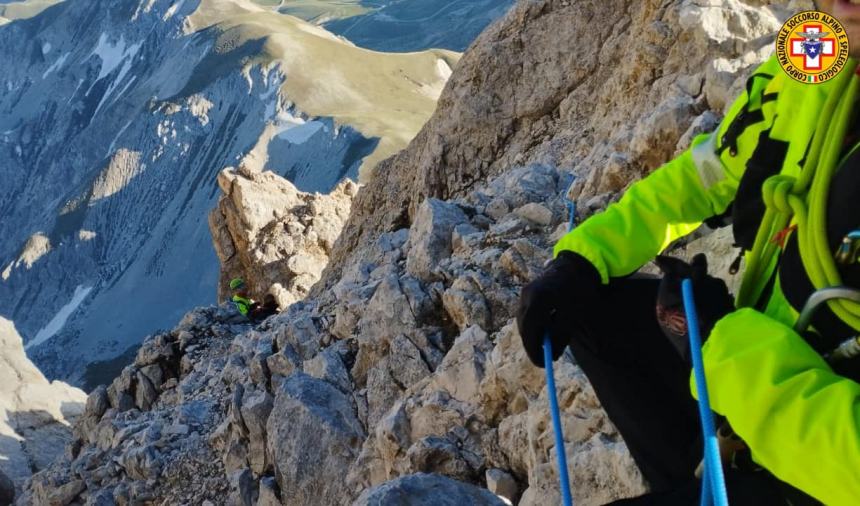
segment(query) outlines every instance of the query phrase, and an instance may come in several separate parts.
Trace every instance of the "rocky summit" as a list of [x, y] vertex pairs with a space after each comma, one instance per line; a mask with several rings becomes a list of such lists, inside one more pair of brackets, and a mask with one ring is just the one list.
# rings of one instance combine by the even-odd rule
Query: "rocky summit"
[[[529, 364], [513, 319], [521, 286], [541, 272], [554, 242], [568, 230], [569, 198], [576, 199], [579, 220], [606, 206], [626, 187], [687, 146], [694, 135], [713, 128], [751, 70], [771, 53], [773, 34], [791, 13], [809, 7], [808, 2], [610, 0], [523, 0], [475, 41], [455, 66], [432, 116], [405, 148], [372, 169], [359, 187], [343, 182], [329, 194], [308, 191], [249, 159], [218, 166], [220, 191], [209, 218], [212, 240], [222, 265], [220, 283], [240, 274], [248, 279], [257, 298], [268, 292], [279, 296], [285, 311], [253, 325], [226, 305], [195, 308], [172, 330], [152, 333], [116, 379], [92, 392], [61, 458], [27, 482], [16, 504], [156, 505], [511, 504], [530, 506], [560, 503], [556, 455], [543, 372]], [[578, 505], [596, 505], [643, 493], [648, 487], [576, 362], [568, 353], [557, 362], [556, 378], [574, 499]], [[708, 247], [713, 235], [684, 246], [688, 253]], [[34, 239], [31, 249], [39, 252], [44, 240]]]

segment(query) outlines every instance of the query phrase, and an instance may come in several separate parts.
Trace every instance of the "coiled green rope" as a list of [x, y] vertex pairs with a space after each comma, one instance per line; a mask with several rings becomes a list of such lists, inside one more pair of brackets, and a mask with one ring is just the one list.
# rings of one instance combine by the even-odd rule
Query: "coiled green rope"
[[[841, 285], [842, 281], [828, 243], [826, 221], [827, 202], [831, 181], [837, 169], [843, 141], [853, 115], [860, 85], [860, 77], [855, 76], [856, 62], [850, 61], [848, 66], [835, 80], [833, 89], [822, 110], [807, 158], [799, 177], [780, 175], [769, 178], [763, 186], [763, 195], [766, 211], [755, 240], [753, 248], [747, 257], [748, 265], [736, 302], [738, 307], [753, 306], [767, 282], [767, 273], [776, 257], [778, 245], [772, 238], [787, 227], [793, 218], [797, 226], [798, 242], [802, 262], [816, 290]], [[860, 304], [846, 300], [833, 300], [828, 303], [835, 314], [853, 328], [860, 330]]]

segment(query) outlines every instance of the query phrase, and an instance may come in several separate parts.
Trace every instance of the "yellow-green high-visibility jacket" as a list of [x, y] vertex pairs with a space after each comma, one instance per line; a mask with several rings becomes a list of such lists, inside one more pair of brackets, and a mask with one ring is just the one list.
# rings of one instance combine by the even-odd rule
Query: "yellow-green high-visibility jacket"
[[[747, 442], [755, 460], [779, 478], [829, 505], [860, 505], [860, 384], [834, 373], [827, 363], [792, 328], [798, 313], [787, 303], [778, 283], [763, 310], [740, 309], [717, 323], [702, 350], [713, 410], [727, 417], [735, 431]], [[771, 148], [778, 149], [783, 166], [770, 168], [775, 173], [797, 176], [816, 126], [819, 113], [832, 88], [832, 81], [809, 86], [791, 80], [772, 58], [757, 69], [715, 133], [697, 136], [689, 150], [630, 187], [621, 200], [585, 221], [556, 244], [555, 253], [570, 249], [588, 259], [599, 271], [604, 281], [634, 272], [656, 256], [673, 241], [697, 229], [704, 220], [724, 213], [735, 200], [742, 175], [773, 160]]]
[[247, 316], [253, 303], [253, 301], [249, 299], [242, 297], [238, 295], [232, 295], [232, 301], [237, 309], [243, 316]]

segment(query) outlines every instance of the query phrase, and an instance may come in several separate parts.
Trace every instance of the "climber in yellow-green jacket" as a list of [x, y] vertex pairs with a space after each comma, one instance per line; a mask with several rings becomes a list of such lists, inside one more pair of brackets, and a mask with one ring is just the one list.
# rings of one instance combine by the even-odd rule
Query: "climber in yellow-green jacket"
[[[689, 150], [632, 186], [618, 202], [585, 221], [555, 244], [555, 257], [544, 274], [522, 290], [517, 322], [526, 352], [534, 364], [543, 367], [542, 339], [548, 331], [556, 359], [568, 345], [652, 489], [652, 494], [623, 504], [695, 504], [699, 485], [694, 472], [702, 457], [700, 432], [691, 384], [685, 325], [677, 291], [679, 277], [693, 277], [706, 342], [703, 353], [712, 406], [740, 440], [725, 466], [730, 504], [860, 505], [860, 347], [855, 339], [860, 329], [860, 304], [842, 300], [827, 303], [816, 312], [808, 329], [794, 329], [801, 311], [812, 294], [835, 285], [860, 289], [860, 163], [857, 49], [860, 45], [860, 10], [845, 0], [818, 1], [819, 9], [835, 14], [855, 41], [846, 68], [833, 80], [811, 85], [793, 81], [773, 58], [757, 68], [715, 132], [697, 137]], [[745, 256], [745, 272], [733, 302], [724, 283], [707, 274], [707, 262], [700, 256], [690, 265], [663, 257], [658, 263], [666, 275], [662, 280], [633, 274], [676, 241], [699, 228], [704, 221], [713, 227], [732, 223], [735, 244]]]
[[231, 301], [242, 316], [244, 316], [252, 321], [260, 321], [264, 320], [270, 316], [278, 313], [280, 309], [274, 297], [270, 294], [265, 295], [263, 305], [249, 297], [245, 281], [241, 278], [234, 278], [230, 281], [229, 286], [233, 294]]

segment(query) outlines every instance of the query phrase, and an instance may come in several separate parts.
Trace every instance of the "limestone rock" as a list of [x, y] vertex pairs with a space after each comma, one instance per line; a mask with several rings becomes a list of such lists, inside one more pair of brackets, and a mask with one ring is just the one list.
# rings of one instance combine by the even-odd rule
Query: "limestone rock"
[[517, 215], [538, 225], [547, 226], [551, 224], [553, 216], [551, 211], [544, 206], [538, 203], [530, 202], [516, 209], [515, 212]]
[[258, 475], [262, 474], [269, 468], [268, 455], [266, 448], [267, 437], [266, 430], [267, 423], [275, 401], [267, 391], [257, 391], [252, 393], [246, 392], [241, 409], [242, 419], [248, 431], [249, 445], [249, 458], [252, 471]]
[[431, 280], [433, 276], [433, 270], [441, 260], [449, 256], [452, 251], [452, 232], [457, 225], [467, 222], [467, 218], [463, 212], [457, 205], [431, 198], [424, 201], [417, 212], [415, 221], [410, 229], [409, 243], [413, 253], [408, 257], [406, 266], [409, 273], [423, 280]]
[[[369, 181], [356, 198], [353, 212], [331, 257], [330, 276], [319, 290], [333, 283], [358, 250], [405, 217], [414, 224], [422, 204], [427, 198], [452, 199], [469, 194], [476, 184], [517, 168], [534, 164], [572, 169], [584, 184], [586, 196], [617, 190], [668, 160], [693, 120], [709, 108], [718, 115], [742, 88], [745, 76], [772, 51], [773, 36], [783, 20], [802, 5], [785, 1], [768, 3], [738, 0], [717, 0], [713, 2], [597, 0], [579, 2], [540, 0], [518, 3], [504, 20], [487, 29], [460, 61], [430, 121], [408, 148], [382, 163], [376, 172], [386, 176]], [[495, 203], [483, 203], [496, 220], [507, 211], [524, 205], [495, 194]], [[605, 165], [615, 153], [625, 157], [620, 176], [589, 177]], [[600, 28], [591, 26], [596, 18], [601, 19]], [[628, 62], [624, 65], [611, 65], [607, 61]]]
[[328, 256], [348, 215], [352, 199], [357, 189], [356, 183], [345, 179], [327, 195], [303, 193], [287, 180], [271, 172], [256, 172], [244, 174], [233, 169], [226, 169], [218, 175], [218, 182], [223, 194], [216, 209], [210, 212], [209, 223], [216, 252], [222, 264], [219, 299], [227, 298], [229, 294], [227, 285], [232, 278], [241, 277], [246, 280], [251, 295], [260, 301], [267, 292], [274, 295], [283, 309], [304, 296], [320, 275], [328, 260]]
[[519, 486], [511, 475], [503, 470], [494, 468], [495, 469], [488, 469], [485, 476], [487, 483], [487, 488], [496, 495], [504, 498], [513, 503], [516, 501], [519, 490]]
[[333, 504], [341, 502], [347, 494], [342, 480], [334, 478], [341, 476], [357, 456], [359, 447], [365, 435], [348, 398], [329, 383], [297, 372], [285, 381], [275, 397], [274, 407], [267, 426], [269, 436], [268, 449], [274, 461], [275, 474], [283, 497], [287, 497], [296, 504]]

